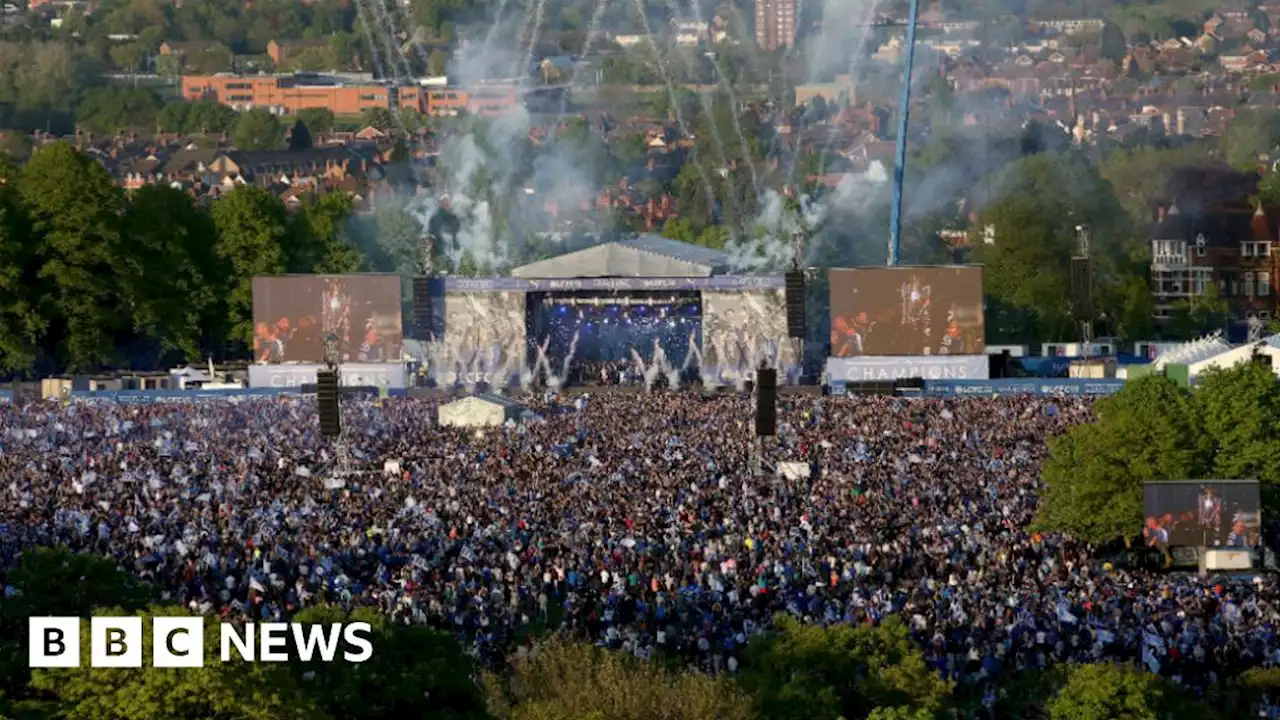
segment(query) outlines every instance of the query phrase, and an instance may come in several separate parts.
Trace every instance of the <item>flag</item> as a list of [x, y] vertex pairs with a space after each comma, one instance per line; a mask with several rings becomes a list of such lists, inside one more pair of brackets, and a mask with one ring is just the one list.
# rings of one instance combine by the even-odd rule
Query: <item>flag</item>
[[1073, 624], [1077, 622], [1077, 618], [1071, 612], [1065, 600], [1059, 600], [1056, 607], [1057, 619], [1062, 623]]

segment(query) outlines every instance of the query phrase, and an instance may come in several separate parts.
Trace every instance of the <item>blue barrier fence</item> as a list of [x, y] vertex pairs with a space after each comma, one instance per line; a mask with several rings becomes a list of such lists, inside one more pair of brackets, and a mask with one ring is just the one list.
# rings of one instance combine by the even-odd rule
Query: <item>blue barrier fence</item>
[[1018, 395], [1051, 396], [1069, 395], [1080, 396], [1111, 395], [1119, 391], [1124, 386], [1124, 380], [1110, 379], [1088, 379], [1045, 378], [1039, 379], [967, 380], [925, 381], [925, 394], [932, 396], [997, 396]]
[[[1021, 395], [1044, 396], [1097, 396], [1114, 394], [1124, 386], [1124, 380], [1108, 379], [1102, 380], [1055, 378], [1035, 379], [971, 380], [947, 380], [925, 381], [924, 395], [936, 397], [995, 396], [1016, 396]], [[846, 383], [835, 382], [830, 385], [830, 394], [847, 395]]]
[[113, 402], [127, 404], [200, 401], [205, 400], [222, 400], [261, 397], [269, 397], [298, 393], [299, 388], [244, 388], [223, 390], [174, 390], [170, 389], [154, 390], [94, 391], [72, 391], [69, 396], [74, 400], [96, 402]]
[[[1109, 395], [1119, 391], [1124, 384], [1124, 380], [1100, 380], [1053, 378], [1038, 379], [968, 380], [951, 380], [925, 381], [924, 395], [938, 397], [1035, 395], [1039, 396], [1086, 396]], [[299, 388], [249, 388], [226, 390], [142, 390], [120, 391], [77, 391], [71, 393], [71, 398], [80, 401], [131, 404], [204, 401], [270, 397], [299, 394]], [[846, 389], [844, 383], [831, 383], [831, 395], [844, 395]], [[13, 392], [0, 389], [0, 405], [12, 402]], [[391, 397], [408, 395], [405, 389], [392, 389], [388, 393]]]

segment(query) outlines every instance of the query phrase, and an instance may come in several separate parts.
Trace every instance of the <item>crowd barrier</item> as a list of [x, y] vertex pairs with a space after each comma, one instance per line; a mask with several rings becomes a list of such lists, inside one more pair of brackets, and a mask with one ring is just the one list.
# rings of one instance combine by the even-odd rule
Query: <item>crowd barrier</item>
[[1112, 379], [1041, 378], [1037, 379], [967, 380], [925, 381], [925, 394], [931, 396], [997, 396], [1020, 395], [1045, 396], [1086, 396], [1109, 395], [1117, 392], [1124, 386], [1124, 380]]
[[[1052, 396], [1066, 395], [1083, 396], [1109, 395], [1119, 391], [1125, 381], [1110, 379], [1103, 380], [1091, 379], [1046, 378], [1041, 379], [967, 380], [950, 380], [924, 381], [923, 393], [928, 396], [945, 397], [968, 396], [1000, 396], [1019, 395]], [[221, 390], [170, 390], [78, 391], [70, 392], [70, 398], [78, 401], [132, 404], [164, 402], [185, 402], [209, 400], [221, 400], [301, 394], [302, 388], [252, 388]], [[429, 394], [433, 391], [414, 389], [392, 389], [386, 392], [390, 396], [412, 396]], [[831, 383], [830, 392], [834, 395], [844, 395], [849, 389], [846, 383]], [[13, 391], [0, 390], [0, 405], [13, 402]]]

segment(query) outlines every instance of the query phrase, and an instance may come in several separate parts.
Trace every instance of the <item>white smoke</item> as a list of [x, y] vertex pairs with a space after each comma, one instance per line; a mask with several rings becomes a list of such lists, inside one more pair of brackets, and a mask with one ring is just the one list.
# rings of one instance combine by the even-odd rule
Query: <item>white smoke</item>
[[886, 188], [890, 176], [881, 161], [872, 161], [864, 172], [845, 173], [833, 191], [819, 198], [803, 195], [797, 201], [798, 208], [788, 207], [787, 198], [773, 190], [766, 190], [762, 197], [760, 211], [750, 225], [746, 237], [730, 242], [726, 247], [734, 272], [750, 273], [782, 271], [791, 268], [797, 247], [792, 239], [798, 234], [807, 235], [819, 229], [833, 213], [861, 215]]

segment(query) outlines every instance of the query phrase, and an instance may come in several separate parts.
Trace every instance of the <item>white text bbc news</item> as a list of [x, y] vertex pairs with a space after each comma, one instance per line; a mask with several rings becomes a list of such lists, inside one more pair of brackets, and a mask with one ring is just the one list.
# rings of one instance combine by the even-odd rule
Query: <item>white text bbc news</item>
[[[236, 624], [219, 622], [219, 655], [221, 662], [273, 662], [304, 661], [361, 663], [370, 659], [373, 653], [371, 625], [363, 622], [325, 625], [307, 625], [292, 623], [254, 623]], [[95, 617], [90, 619], [90, 667], [138, 668], [143, 666], [143, 646], [151, 644], [151, 666], [163, 668], [203, 667], [206, 661], [204, 617], [152, 617], [149, 637], [142, 617]], [[29, 621], [29, 666], [33, 668], [64, 668], [81, 666], [81, 619], [74, 617], [31, 617]]]

